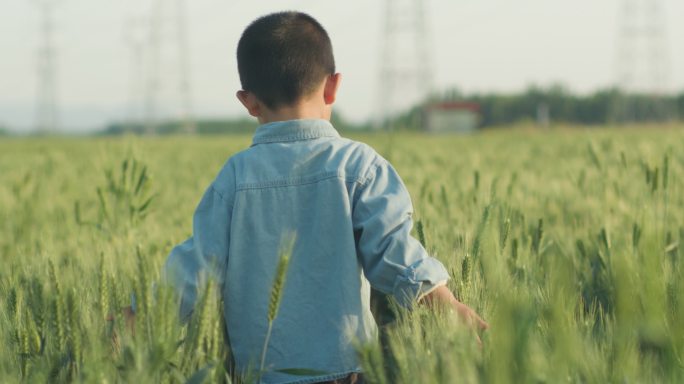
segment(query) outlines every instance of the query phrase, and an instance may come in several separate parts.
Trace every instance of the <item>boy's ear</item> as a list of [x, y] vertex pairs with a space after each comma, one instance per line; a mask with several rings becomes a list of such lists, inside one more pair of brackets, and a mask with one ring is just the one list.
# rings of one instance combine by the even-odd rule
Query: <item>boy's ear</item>
[[336, 95], [341, 81], [341, 73], [336, 73], [328, 76], [326, 78], [324, 89], [324, 98], [325, 104], [330, 105], [334, 103], [336, 99]]
[[255, 95], [247, 91], [243, 90], [236, 91], [236, 96], [243, 105], [247, 110], [250, 115], [257, 118], [261, 116], [261, 106], [258, 100]]

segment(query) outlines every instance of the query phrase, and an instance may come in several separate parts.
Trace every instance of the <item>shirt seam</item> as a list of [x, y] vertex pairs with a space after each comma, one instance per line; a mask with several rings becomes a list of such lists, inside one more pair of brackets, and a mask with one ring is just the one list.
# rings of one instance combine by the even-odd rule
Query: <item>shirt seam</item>
[[360, 199], [361, 194], [370, 183], [375, 177], [377, 173], [377, 169], [383, 164], [376, 158], [366, 172], [367, 175], [361, 178], [358, 183], [360, 188], [356, 191], [352, 201], [353, 207], [356, 207], [359, 199]]
[[384, 164], [377, 159], [373, 161], [373, 162], [369, 168], [366, 172], [367, 175], [361, 178], [361, 180], [359, 184], [362, 186], [368, 185], [375, 177], [377, 173], [378, 168]]
[[222, 202], [227, 203], [230, 210], [231, 208], [231, 211], [234, 205], [234, 202], [227, 199], [226, 198], [222, 192], [217, 189], [213, 183], [212, 183], [210, 187], [213, 192], [217, 195], [218, 195]]
[[361, 184], [361, 181], [359, 177], [350, 176], [346, 176], [339, 172], [329, 172], [318, 176], [312, 177], [304, 177], [292, 179], [284, 179], [258, 183], [249, 183], [239, 184], [236, 189], [238, 191], [275, 188], [280, 188], [292, 186], [305, 185], [314, 184], [323, 181], [336, 178], [345, 180], [346, 183], [357, 183]]
[[362, 371], [358, 369], [351, 370], [337, 373], [336, 373], [319, 376], [311, 376], [304, 379], [297, 380], [293, 381], [287, 381], [282, 384], [311, 384], [320, 382], [325, 381], [336, 380], [347, 376], [354, 373], [362, 373]]
[[416, 300], [418, 302], [419, 302], [438, 288], [444, 286], [446, 286], [448, 281], [447, 279], [438, 282], [434, 284], [427, 290], [419, 294]]
[[324, 134], [308, 133], [306, 134], [302, 134], [282, 136], [277, 135], [269, 136], [262, 136], [253, 140], [253, 145], [268, 143], [283, 142], [290, 142], [294, 141], [315, 139], [329, 137], [338, 137], [330, 134]]
[[213, 183], [212, 182], [211, 187], [212, 191], [219, 196], [221, 200], [225, 202], [226, 200], [223, 194], [217, 189]]

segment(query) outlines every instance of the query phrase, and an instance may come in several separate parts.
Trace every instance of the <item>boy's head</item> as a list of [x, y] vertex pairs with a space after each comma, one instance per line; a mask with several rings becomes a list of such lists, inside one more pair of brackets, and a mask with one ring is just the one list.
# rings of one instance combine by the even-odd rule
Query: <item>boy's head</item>
[[298, 12], [280, 12], [264, 16], [251, 23], [244, 31], [239, 41], [237, 51], [238, 70], [243, 90], [252, 94], [269, 109], [273, 110], [283, 107], [292, 106], [318, 89], [324, 80], [335, 73], [335, 66], [331, 42], [324, 28], [311, 16]]

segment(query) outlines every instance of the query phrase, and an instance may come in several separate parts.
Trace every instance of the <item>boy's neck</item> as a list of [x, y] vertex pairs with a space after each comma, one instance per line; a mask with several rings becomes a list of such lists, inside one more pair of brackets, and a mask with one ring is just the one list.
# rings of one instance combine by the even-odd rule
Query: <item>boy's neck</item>
[[317, 88], [307, 96], [301, 98], [293, 104], [274, 108], [270, 108], [258, 99], [255, 94], [245, 90], [239, 90], [236, 94], [237, 97], [247, 110], [251, 116], [257, 117], [260, 124], [264, 124], [272, 122], [305, 119], [321, 119], [330, 121], [332, 112], [332, 106], [336, 99], [337, 90], [340, 83], [341, 76], [338, 72], [325, 77]]
[[258, 118], [259, 124], [264, 124], [272, 122], [305, 119], [319, 119], [330, 120], [331, 114], [331, 107], [322, 103], [305, 102], [301, 102], [291, 106], [280, 107], [274, 110], [263, 108], [260, 115]]

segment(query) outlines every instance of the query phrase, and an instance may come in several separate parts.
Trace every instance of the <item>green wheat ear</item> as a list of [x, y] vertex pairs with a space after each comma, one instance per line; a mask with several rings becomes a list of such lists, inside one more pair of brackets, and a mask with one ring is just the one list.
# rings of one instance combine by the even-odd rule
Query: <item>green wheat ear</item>
[[280, 255], [271, 291], [269, 306], [268, 317], [269, 322], [273, 321], [277, 315], [281, 300], [287, 273], [294, 245], [295, 237], [291, 234], [286, 236], [281, 244]]
[[296, 237], [294, 233], [289, 233], [284, 236], [279, 251], [279, 259], [271, 291], [268, 314], [268, 326], [262, 350], [260, 367], [257, 382], [261, 383], [261, 376], [264, 371], [266, 354], [273, 326], [274, 319], [276, 318], [280, 304], [284, 288], [287, 272], [292, 254]]

